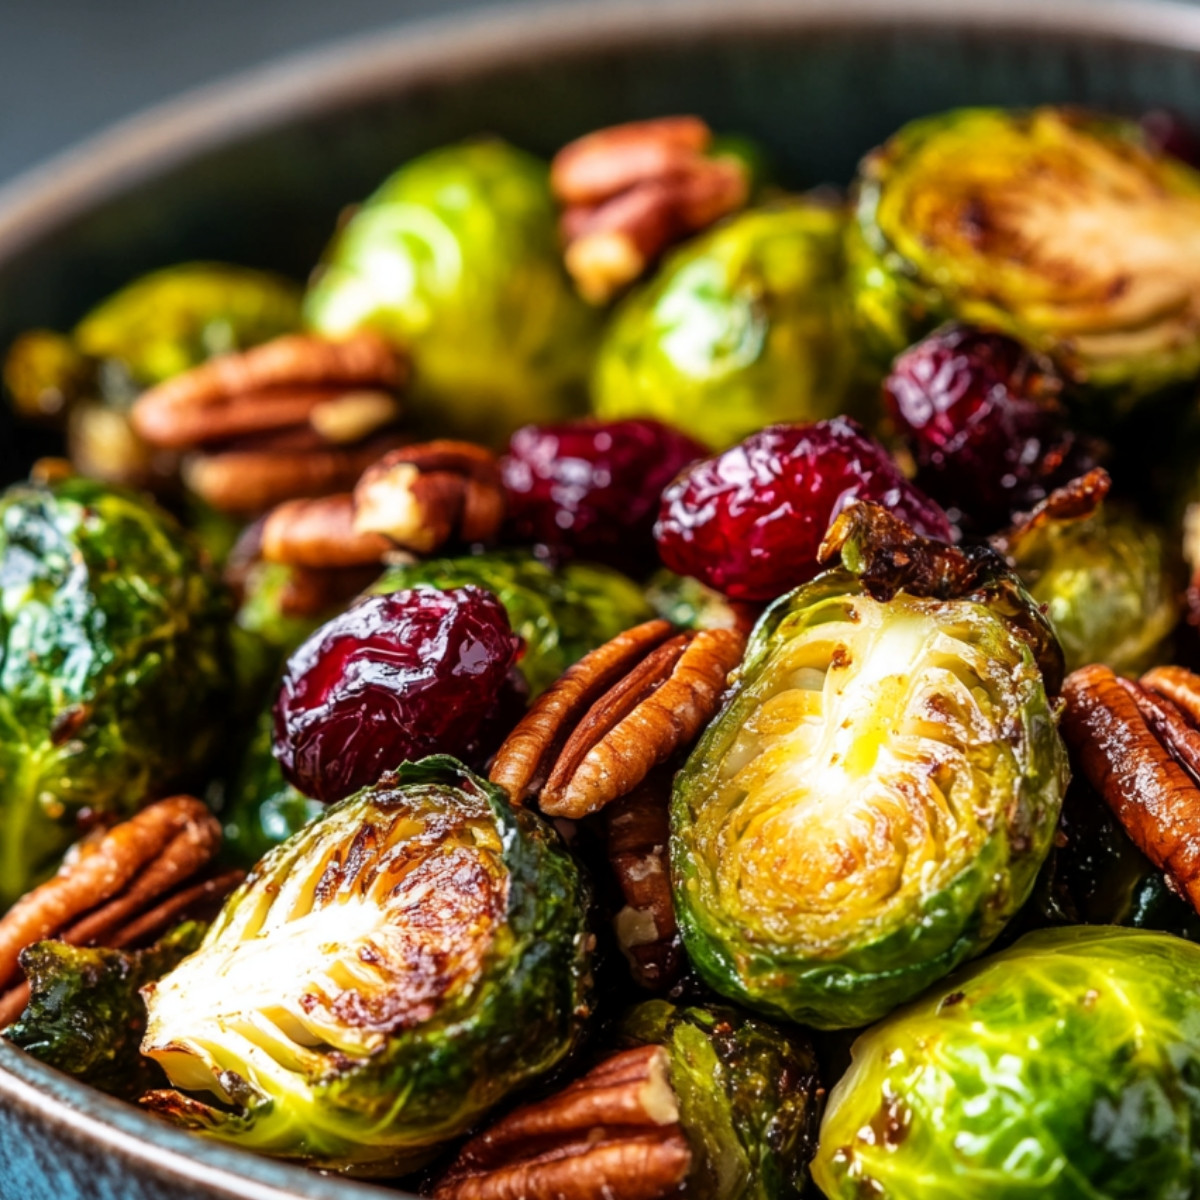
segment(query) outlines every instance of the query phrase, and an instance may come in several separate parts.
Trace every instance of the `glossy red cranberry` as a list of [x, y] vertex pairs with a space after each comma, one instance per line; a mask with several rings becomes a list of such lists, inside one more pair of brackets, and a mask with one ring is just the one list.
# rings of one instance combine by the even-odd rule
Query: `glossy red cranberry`
[[1095, 447], [1071, 433], [1060, 400], [1063, 384], [1051, 366], [1005, 335], [954, 324], [943, 327], [898, 356], [883, 387], [887, 407], [916, 459], [919, 485], [971, 528], [986, 533], [1007, 525], [1013, 513], [1033, 506], [1055, 487], [1095, 465]]
[[445, 591], [423, 587], [365, 599], [318, 630], [290, 657], [274, 712], [274, 752], [287, 778], [304, 793], [328, 803], [376, 782], [385, 771], [433, 752], [468, 758], [510, 695], [509, 675], [522, 649], [522, 640], [512, 632], [504, 606], [488, 591], [469, 586]]
[[707, 454], [706, 448], [678, 430], [652, 419], [632, 419], [608, 422], [585, 420], [549, 426], [527, 426], [514, 433], [501, 467], [508, 495], [510, 537], [515, 541], [544, 545], [557, 551], [628, 567], [631, 561], [640, 566], [653, 563], [653, 527], [662, 490], [683, 467]]
[[818, 573], [817, 551], [831, 521], [851, 500], [872, 500], [884, 505], [926, 536], [948, 540], [953, 534], [944, 511], [905, 480], [887, 452], [850, 418], [840, 417], [810, 425], [775, 425], [759, 431], [728, 451], [691, 466], [665, 490], [655, 533], [662, 561], [674, 571], [689, 575], [737, 600], [768, 601]]

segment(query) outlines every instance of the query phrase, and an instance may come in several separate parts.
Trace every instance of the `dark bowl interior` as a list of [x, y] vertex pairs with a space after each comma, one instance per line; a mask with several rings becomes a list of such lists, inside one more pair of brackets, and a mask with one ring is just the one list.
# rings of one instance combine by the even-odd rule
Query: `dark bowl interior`
[[[1009, 0], [950, 8], [933, 0], [745, 0], [739, 3], [519, 10], [478, 22], [428, 27], [355, 42], [205, 91], [134, 120], [0, 192], [0, 348], [29, 326], [67, 327], [96, 300], [146, 269], [187, 259], [223, 259], [274, 268], [303, 279], [318, 255], [342, 206], [367, 194], [394, 166], [415, 153], [466, 135], [491, 131], [544, 154], [587, 129], [631, 118], [678, 111], [699, 111], [718, 129], [748, 133], [767, 143], [787, 184], [845, 183], [861, 154], [910, 117], [959, 105], [1071, 102], [1129, 114], [1164, 105], [1200, 122], [1200, 11], [1166, 5], [1050, 4], [1045, 0]], [[0, 1197], [348, 1197], [380, 1194], [189, 1138], [91, 1092], [0, 1044]], [[22, 473], [46, 441], [0, 423], [0, 471], [10, 478]]]

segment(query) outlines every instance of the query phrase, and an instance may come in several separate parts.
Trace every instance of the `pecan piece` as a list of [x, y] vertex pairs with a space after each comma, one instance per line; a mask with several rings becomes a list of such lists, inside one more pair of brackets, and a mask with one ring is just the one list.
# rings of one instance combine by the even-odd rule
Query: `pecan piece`
[[560, 226], [566, 247], [565, 263], [582, 296], [595, 303], [604, 303], [639, 276], [669, 245], [701, 230], [747, 204], [750, 182], [745, 164], [731, 157], [709, 156], [713, 133], [700, 118], [685, 116], [631, 123], [596, 131], [562, 148], [551, 166], [551, 186], [564, 209]]
[[318, 497], [351, 489], [364, 470], [402, 439], [397, 435], [383, 435], [356, 446], [289, 446], [281, 443], [234, 447], [220, 451], [189, 456], [183, 463], [182, 474], [187, 486], [215, 509], [235, 515], [251, 517], [289, 499]]
[[601, 1197], [619, 1197], [623, 1200], [654, 1200], [678, 1192], [692, 1167], [692, 1153], [679, 1123], [678, 1103], [669, 1080], [669, 1059], [663, 1047], [650, 1045], [615, 1054], [556, 1095], [518, 1109], [466, 1144], [434, 1192], [434, 1200], [594, 1200]]
[[157, 802], [114, 828], [90, 836], [70, 850], [56, 876], [22, 897], [0, 921], [0, 1027], [18, 1017], [28, 999], [28, 986], [20, 981], [19, 955], [29, 944], [52, 937], [76, 945], [134, 946], [156, 937], [185, 916], [214, 909], [242, 878], [241, 871], [213, 873], [210, 869], [222, 842], [220, 821], [198, 800], [189, 796], [178, 796]]
[[300, 499], [287, 501], [271, 510], [263, 523], [261, 552], [264, 560], [304, 568], [332, 569], [378, 563], [393, 545], [380, 534], [355, 530], [353, 495], [347, 492], [316, 499]]
[[651, 991], [665, 991], [678, 981], [684, 966], [684, 956], [674, 910], [669, 863], [669, 803], [671, 772], [660, 767], [635, 789], [603, 810], [607, 857], [625, 903], [614, 918], [614, 929], [619, 947], [637, 984]]
[[502, 746], [493, 763], [491, 777], [517, 803], [534, 794], [543, 812], [555, 817], [578, 818], [597, 811], [635, 788], [655, 767], [689, 744], [716, 712], [729, 675], [744, 652], [745, 638], [738, 630], [726, 629], [681, 632], [659, 619], [626, 631], [571, 666], [536, 702]]
[[499, 464], [492, 452], [473, 443], [450, 440], [437, 440], [393, 450], [365, 471], [354, 489], [354, 529], [359, 534], [382, 534], [396, 544], [418, 553], [431, 553], [449, 541], [475, 542], [491, 540], [498, 532], [505, 515], [505, 495]]
[[1092, 665], [1073, 672], [1064, 683], [1063, 736], [1090, 783], [1103, 797], [1135, 844], [1166, 875], [1168, 882], [1200, 911], [1200, 790], [1194, 773], [1200, 766], [1200, 737], [1179, 708], [1147, 687], [1121, 680], [1108, 667]]

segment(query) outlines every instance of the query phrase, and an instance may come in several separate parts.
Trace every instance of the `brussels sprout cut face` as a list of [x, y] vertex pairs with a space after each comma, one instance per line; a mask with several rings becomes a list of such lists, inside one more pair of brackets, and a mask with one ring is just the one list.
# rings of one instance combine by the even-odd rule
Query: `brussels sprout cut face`
[[416, 1166], [515, 1088], [555, 1065], [572, 1047], [587, 1009], [588, 955], [583, 884], [572, 860], [540, 818], [509, 807], [502, 795], [449, 758], [430, 758], [337, 805], [268, 855], [228, 903], [197, 953], [146, 993], [150, 1024], [142, 1050], [161, 1063], [176, 1088], [215, 1097], [217, 1104], [173, 1092], [154, 1093], [150, 1106], [190, 1127], [264, 1152], [355, 1173], [386, 1174]]
[[1178, 161], [1147, 151], [1136, 128], [1051, 108], [1018, 114], [988, 109], [968, 109], [912, 122], [865, 159], [860, 170], [857, 220], [850, 251], [859, 315], [876, 339], [881, 356], [890, 357], [939, 320], [950, 316], [1004, 331], [1049, 354], [1076, 379], [1101, 387], [1143, 392], [1195, 374], [1200, 365], [1200, 175]]
[[757, 627], [730, 701], [697, 747], [677, 781], [671, 814], [676, 895], [684, 941], [700, 973], [717, 991], [767, 1012], [819, 1027], [852, 1027], [876, 1019], [988, 944], [1027, 896], [1054, 832], [1067, 765], [1038, 668], [1027, 643], [982, 598], [931, 599], [900, 592], [886, 602], [875, 599], [845, 570], [833, 570], [776, 602]]
[[775, 421], [813, 421], [839, 412], [849, 386], [855, 354], [849, 309], [842, 290], [844, 217], [841, 211], [807, 201], [747, 212], [675, 252], [647, 285], [631, 294], [615, 313], [597, 357], [592, 389], [595, 412], [606, 418], [649, 416], [671, 423], [718, 450]]
[[826, 1195], [836, 1200], [885, 1195], [900, 1200], [1003, 1200], [1080, 1197], [1160, 1198], [1193, 1196], [1200, 1184], [1195, 1135], [1200, 1109], [1200, 947], [1164, 934], [1135, 930], [1074, 928], [1031, 934], [1006, 951], [973, 968], [862, 1035], [854, 1045], [853, 1066], [831, 1094], [812, 1173]]

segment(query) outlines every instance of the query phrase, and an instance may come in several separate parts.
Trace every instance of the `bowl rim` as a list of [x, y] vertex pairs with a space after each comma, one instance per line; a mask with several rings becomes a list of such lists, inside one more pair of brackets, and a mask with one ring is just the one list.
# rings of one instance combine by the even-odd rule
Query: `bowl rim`
[[[772, 30], [835, 31], [851, 28], [956, 29], [966, 32], [1028, 33], [1200, 53], [1200, 8], [1172, 0], [986, 0], [963, 6], [962, 0], [742, 0], [732, 9], [724, 0], [616, 0], [601, 7], [567, 6], [551, 0], [409, 22], [328, 43], [317, 50], [290, 54], [186, 92], [119, 121], [0, 186], [0, 265], [86, 210], [206, 151], [316, 114], [346, 109], [371, 99], [526, 63], [633, 46]], [[96, 1147], [164, 1183], [200, 1183], [214, 1196], [252, 1200], [406, 1200], [407, 1194], [357, 1181], [329, 1177], [175, 1129], [41, 1063], [0, 1039], [0, 1106], [29, 1115], [67, 1141]]]

